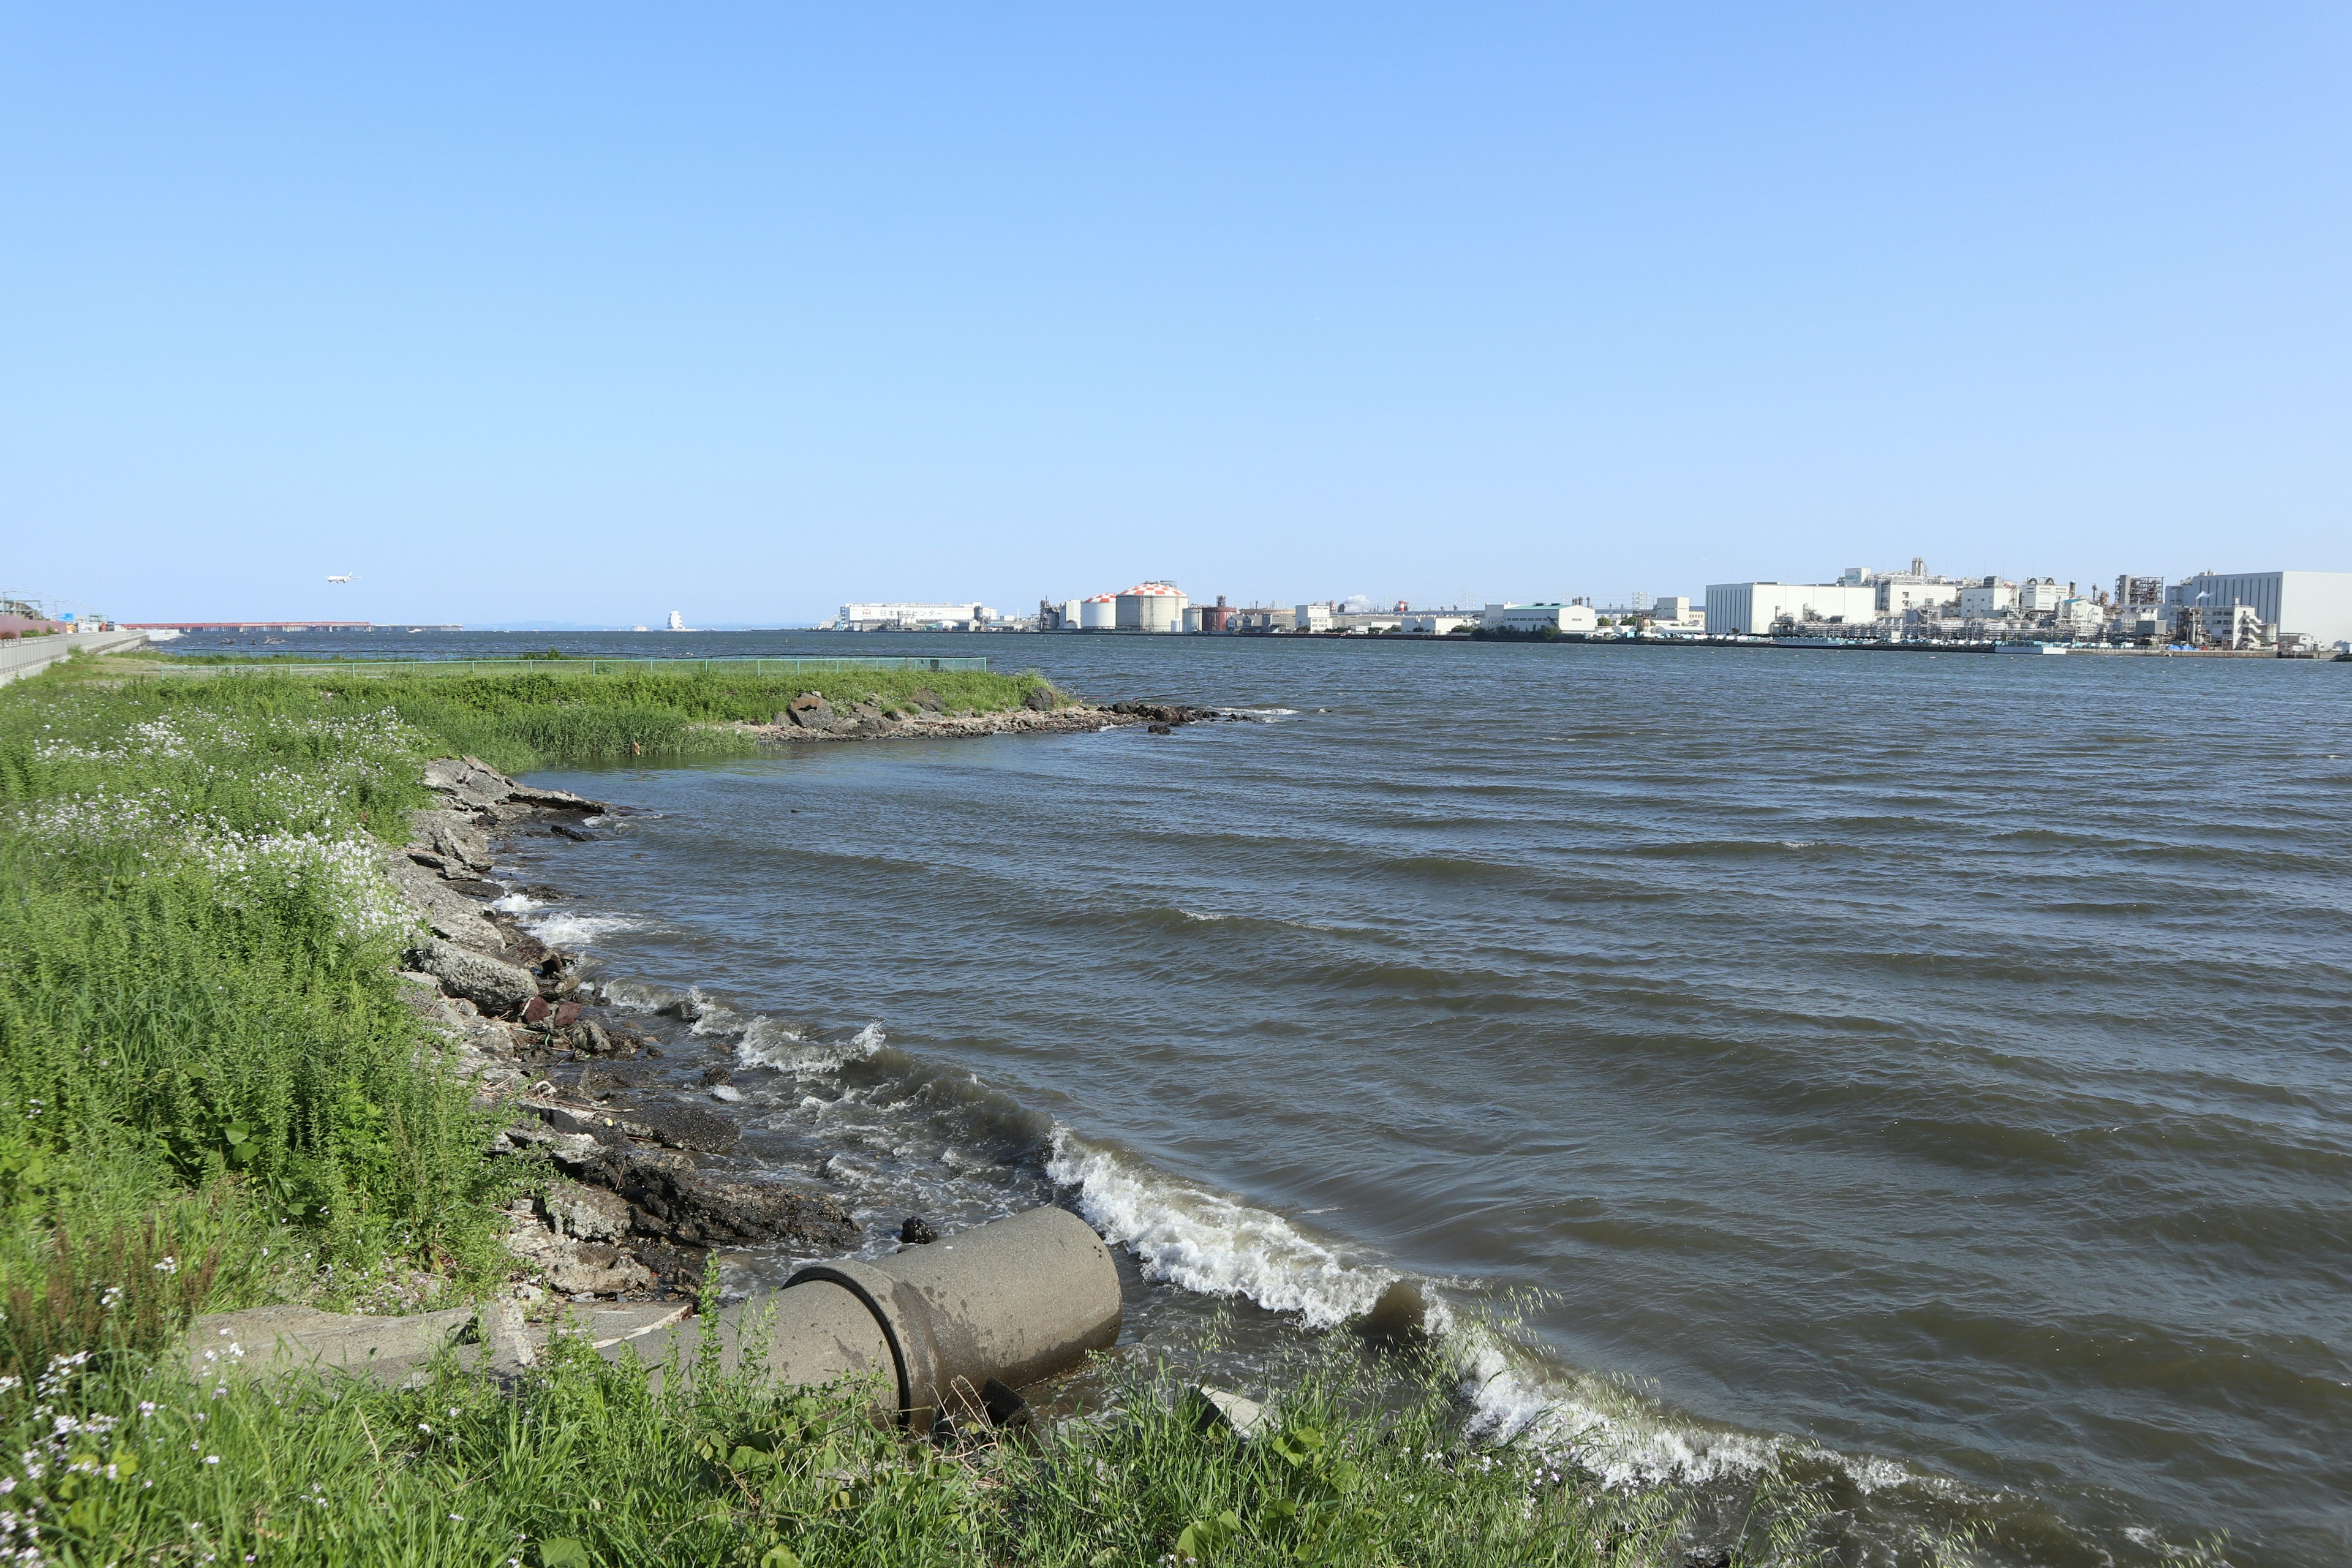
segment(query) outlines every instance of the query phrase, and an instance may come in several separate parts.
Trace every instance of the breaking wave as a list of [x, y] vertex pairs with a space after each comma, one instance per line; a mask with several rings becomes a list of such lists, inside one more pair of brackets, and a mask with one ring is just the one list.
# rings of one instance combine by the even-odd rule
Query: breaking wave
[[736, 1048], [737, 1062], [744, 1068], [773, 1069], [801, 1077], [835, 1071], [849, 1062], [871, 1058], [887, 1043], [887, 1035], [878, 1023], [868, 1023], [846, 1039], [829, 1042], [814, 1040], [800, 1031], [763, 1016], [756, 1016], [744, 1028]]
[[642, 921], [625, 916], [557, 913], [541, 917], [521, 919], [519, 922], [524, 930], [546, 943], [562, 947], [590, 947], [613, 932], [641, 929]]
[[1109, 1241], [1134, 1253], [1146, 1278], [1201, 1294], [1244, 1299], [1269, 1310], [1295, 1314], [1306, 1329], [1327, 1330], [1366, 1320], [1429, 1335], [1453, 1355], [1475, 1435], [1492, 1441], [1520, 1440], [1561, 1455], [1616, 1489], [1740, 1479], [1766, 1474], [1791, 1457], [1836, 1465], [1865, 1493], [1901, 1485], [1956, 1489], [1895, 1463], [1841, 1456], [1798, 1440], [1718, 1429], [1670, 1415], [1647, 1397], [1618, 1383], [1572, 1371], [1450, 1297], [1466, 1282], [1433, 1279], [1348, 1258], [1335, 1246], [1308, 1236], [1283, 1216], [1159, 1172], [1055, 1124], [1046, 1175], [1075, 1193], [1076, 1209]]
[[1367, 1312], [1400, 1276], [1391, 1271], [1351, 1265], [1331, 1247], [1299, 1232], [1286, 1219], [1195, 1185], [1150, 1172], [1056, 1125], [1045, 1170], [1055, 1183], [1076, 1189], [1079, 1212], [1111, 1242], [1127, 1247], [1142, 1263], [1145, 1276], [1203, 1294], [1244, 1298], [1274, 1311], [1297, 1312], [1309, 1328], [1329, 1328]]

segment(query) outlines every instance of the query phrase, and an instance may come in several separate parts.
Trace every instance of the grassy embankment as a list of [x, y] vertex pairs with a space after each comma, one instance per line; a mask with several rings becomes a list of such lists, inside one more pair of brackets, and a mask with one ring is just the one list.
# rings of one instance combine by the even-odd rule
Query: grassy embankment
[[762, 681], [657, 675], [102, 682], [72, 667], [0, 691], [0, 1553], [32, 1562], [455, 1563], [1154, 1563], [1175, 1552], [1234, 1563], [1585, 1563], [1662, 1561], [1673, 1499], [1614, 1500], [1522, 1450], [1479, 1448], [1462, 1431], [1441, 1368], [1403, 1402], [1373, 1400], [1346, 1352], [1283, 1389], [1284, 1436], [1245, 1447], [1200, 1432], [1171, 1407], [1165, 1373], [1137, 1368], [1113, 1416], [1078, 1436], [953, 1457], [898, 1439], [828, 1404], [711, 1376], [662, 1397], [575, 1345], [511, 1394], [455, 1372], [421, 1392], [336, 1383], [292, 1391], [194, 1384], [164, 1356], [192, 1311], [289, 1300], [336, 1307], [460, 1298], [504, 1278], [497, 1208], [532, 1175], [482, 1152], [489, 1128], [394, 990], [405, 920], [375, 875], [370, 835], [397, 833], [425, 757], [462, 749], [511, 767], [563, 758], [688, 752], [733, 735], [697, 724], [760, 715], [813, 686], [840, 702], [928, 685], [951, 703], [1001, 707], [1006, 678], [849, 676]]
[[[748, 751], [753, 744], [729, 728], [738, 722], [771, 723], [792, 699], [813, 690], [838, 708], [871, 700], [889, 710], [914, 713], [926, 695], [949, 712], [996, 712], [1019, 708], [1030, 691], [1047, 683], [1036, 676], [973, 671], [927, 672], [845, 667], [804, 668], [786, 674], [633, 668], [591, 674], [551, 660], [541, 668], [520, 673], [388, 675], [340, 671], [299, 677], [301, 689], [395, 711], [446, 750], [473, 754], [509, 772], [557, 762], [722, 754]], [[193, 686], [278, 679], [241, 673], [173, 682]]]

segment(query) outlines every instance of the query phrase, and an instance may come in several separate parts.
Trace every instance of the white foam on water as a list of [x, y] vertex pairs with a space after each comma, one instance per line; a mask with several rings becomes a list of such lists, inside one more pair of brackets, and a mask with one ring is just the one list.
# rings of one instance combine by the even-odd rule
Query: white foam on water
[[1140, 1259], [1146, 1275], [1202, 1294], [1245, 1298], [1271, 1310], [1297, 1312], [1310, 1328], [1329, 1328], [1369, 1310], [1399, 1275], [1349, 1264], [1331, 1247], [1301, 1233], [1286, 1219], [1193, 1184], [1150, 1172], [1056, 1125], [1045, 1172], [1055, 1182], [1078, 1189], [1078, 1209], [1110, 1242], [1129, 1247]]
[[557, 913], [522, 920], [520, 923], [532, 935], [551, 945], [562, 947], [589, 946], [614, 932], [640, 929], [642, 922], [626, 916]]
[[541, 901], [518, 891], [505, 893], [488, 906], [494, 910], [519, 915], [526, 914], [545, 907]]
[[887, 1042], [887, 1035], [878, 1023], [869, 1023], [846, 1040], [829, 1042], [812, 1040], [798, 1031], [763, 1016], [755, 1016], [744, 1028], [736, 1048], [737, 1063], [746, 1068], [763, 1068], [803, 1076], [834, 1071], [849, 1062], [872, 1057]]
[[1051, 1180], [1076, 1190], [1078, 1210], [1109, 1241], [1133, 1252], [1148, 1278], [1204, 1295], [1244, 1298], [1269, 1310], [1296, 1313], [1307, 1329], [1330, 1329], [1367, 1312], [1400, 1280], [1415, 1288], [1425, 1304], [1423, 1327], [1455, 1356], [1475, 1436], [1496, 1441], [1520, 1439], [1572, 1460], [1611, 1487], [1627, 1491], [1666, 1483], [1695, 1484], [1762, 1475], [1794, 1454], [1840, 1465], [1866, 1490], [1943, 1483], [1886, 1460], [1852, 1458], [1790, 1439], [1714, 1429], [1675, 1417], [1631, 1389], [1560, 1365], [1449, 1302], [1444, 1289], [1460, 1285], [1348, 1259], [1334, 1247], [1303, 1233], [1283, 1216], [1156, 1171], [1055, 1124], [1045, 1169]]
[[617, 979], [604, 982], [600, 988], [602, 998], [607, 1005], [637, 1013], [656, 1013], [677, 999], [679, 994], [667, 988], [639, 982]]

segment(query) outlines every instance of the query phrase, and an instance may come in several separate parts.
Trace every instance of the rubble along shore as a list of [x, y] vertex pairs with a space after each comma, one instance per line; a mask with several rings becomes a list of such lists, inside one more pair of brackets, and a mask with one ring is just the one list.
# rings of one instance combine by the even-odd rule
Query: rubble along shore
[[[849, 1208], [820, 1185], [730, 1162], [740, 1129], [731, 1118], [688, 1097], [688, 1087], [597, 1072], [598, 1065], [660, 1057], [663, 1051], [582, 984], [578, 957], [540, 941], [494, 904], [508, 889], [488, 879], [500, 838], [530, 832], [593, 841], [602, 820], [626, 809], [564, 792], [530, 788], [468, 756], [428, 763], [424, 781], [441, 801], [410, 814], [410, 842], [381, 852], [385, 875], [425, 927], [402, 977], [406, 1004], [453, 1043], [455, 1067], [481, 1103], [515, 1112], [492, 1144], [498, 1153], [543, 1152], [558, 1176], [544, 1196], [511, 1206], [508, 1248], [517, 1258], [520, 1299], [624, 1303], [693, 1295], [713, 1249], [771, 1246], [829, 1254], [853, 1248], [862, 1232]], [[999, 713], [886, 712], [874, 703], [838, 710], [812, 693], [767, 726], [739, 726], [751, 734], [793, 742], [1093, 731], [1136, 724], [1166, 734], [1176, 726], [1235, 718], [1222, 710], [1179, 704], [1051, 702]], [[721, 1066], [703, 1070], [698, 1089], [723, 1101], [730, 1073]]]
[[919, 689], [906, 700], [891, 702], [872, 699], [839, 705], [814, 690], [797, 697], [768, 723], [737, 723], [735, 730], [766, 742], [803, 743], [857, 740], [969, 738], [1012, 733], [1078, 733], [1140, 724], [1156, 733], [1167, 733], [1175, 726], [1235, 717], [1223, 710], [1189, 705], [1124, 701], [1100, 706], [1065, 698], [1048, 685], [1032, 687], [1022, 707], [991, 711], [954, 710], [928, 689]]

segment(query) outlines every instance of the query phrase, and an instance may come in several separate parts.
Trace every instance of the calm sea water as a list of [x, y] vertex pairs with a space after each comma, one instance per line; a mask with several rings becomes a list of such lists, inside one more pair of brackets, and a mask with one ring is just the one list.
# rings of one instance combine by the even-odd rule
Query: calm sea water
[[[1213, 1301], [1239, 1303], [1244, 1341], [1329, 1325], [1380, 1301], [1460, 1320], [1539, 1291], [1487, 1361], [1486, 1417], [1546, 1435], [1625, 1485], [1671, 1476], [1734, 1489], [1774, 1462], [1830, 1478], [1853, 1561], [1887, 1561], [1909, 1531], [1976, 1523], [1993, 1563], [2147, 1563], [2226, 1530], [2233, 1562], [2323, 1565], [2352, 1555], [2352, 665], [1161, 638], [856, 638], [856, 651], [982, 652], [1091, 694], [1233, 704], [1255, 721], [1144, 733], [824, 747], [719, 765], [552, 777], [644, 810], [602, 844], [531, 848], [518, 873], [561, 889], [532, 918], [597, 952], [622, 995], [644, 1005], [698, 986], [701, 1043], [782, 1070], [741, 1073], [764, 1158], [824, 1171], [879, 1220], [918, 1208], [960, 1222], [1049, 1197], [1075, 1205], [1132, 1252], [1135, 1331], [1171, 1336]], [[840, 652], [840, 637], [589, 637], [389, 638], [399, 652], [530, 645]]]

